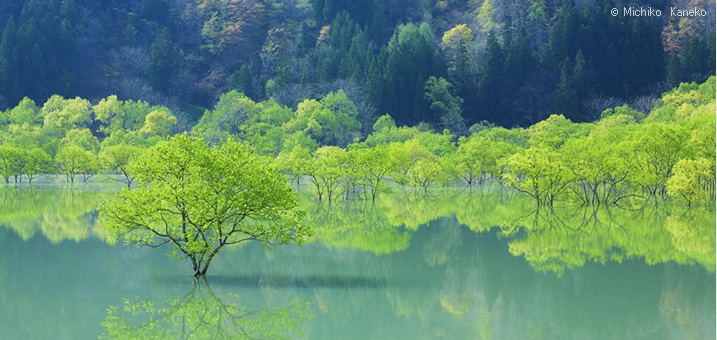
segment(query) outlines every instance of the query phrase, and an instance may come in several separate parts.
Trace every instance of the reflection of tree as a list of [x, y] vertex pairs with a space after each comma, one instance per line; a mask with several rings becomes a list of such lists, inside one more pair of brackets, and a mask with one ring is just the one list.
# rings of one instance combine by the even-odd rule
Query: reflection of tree
[[195, 279], [191, 289], [185, 296], [170, 299], [159, 306], [149, 300], [126, 301], [121, 313], [116, 306], [109, 306], [107, 316], [102, 324], [104, 331], [101, 338], [163, 339], [168, 338], [182, 339], [235, 338], [245, 339], [252, 338], [280, 339], [302, 337], [303, 333], [300, 327], [302, 323], [311, 319], [313, 315], [308, 310], [308, 303], [296, 300], [282, 309], [255, 311], [247, 311], [233, 303], [226, 303], [212, 291], [205, 279]]
[[23, 188], [1, 187], [0, 192], [0, 224], [13, 230], [25, 240], [31, 239], [39, 230], [49, 240], [54, 244], [68, 239], [78, 241], [88, 238], [92, 232], [99, 237], [103, 237], [100, 228], [94, 229], [95, 209], [100, 200], [112, 194], [112, 191], [66, 189], [66, 190], [31, 188]]
[[359, 249], [372, 252], [376, 254], [386, 254], [407, 249], [410, 243], [411, 233], [399, 230], [400, 225], [396, 226], [390, 224], [385, 216], [385, 210], [372, 204], [352, 205], [343, 205], [339, 204], [329, 205], [320, 204], [309, 209], [308, 218], [315, 234], [314, 238], [330, 248], [340, 248]]
[[714, 291], [714, 282], [698, 280], [686, 280], [675, 271], [676, 267], [667, 267], [664, 287], [660, 295], [659, 304], [659, 311], [664, 323], [669, 325], [670, 338], [679, 339], [706, 339], [714, 337], [715, 323], [714, 313], [705, 313], [700, 307], [714, 311], [714, 296], [705, 296], [704, 291]]
[[677, 250], [685, 255], [685, 257], [695, 259], [696, 262], [704, 265], [705, 267], [714, 269], [715, 265], [715, 232], [714, 228], [715, 220], [715, 211], [708, 212], [703, 208], [689, 209], [681, 215], [675, 214], [667, 217], [666, 222], [666, 228], [672, 236], [672, 243]]
[[[564, 269], [583, 266], [587, 261], [602, 263], [609, 261], [621, 262], [627, 258], [644, 258], [646, 263], [653, 264], [673, 261], [682, 264], [700, 264], [710, 271], [714, 271], [715, 261], [714, 231], [712, 227], [715, 219], [714, 211], [696, 210], [680, 216], [665, 216], [666, 212], [661, 207], [652, 207], [633, 211], [603, 208], [595, 210], [583, 208], [567, 208], [550, 211], [538, 210], [533, 217], [528, 217], [517, 223], [525, 232], [524, 236], [510, 241], [509, 251], [514, 255], [522, 255], [536, 270], [563, 273]], [[517, 229], [511, 229], [510, 233], [515, 233]]]

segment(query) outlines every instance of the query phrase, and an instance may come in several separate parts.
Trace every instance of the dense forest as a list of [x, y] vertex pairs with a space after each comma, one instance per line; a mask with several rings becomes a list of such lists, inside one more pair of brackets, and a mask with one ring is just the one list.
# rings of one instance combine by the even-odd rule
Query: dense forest
[[[278, 105], [294, 110], [306, 99], [317, 101], [341, 89], [355, 105], [360, 126], [357, 137], [366, 137], [377, 118], [389, 113], [399, 126], [425, 123], [437, 130], [448, 129], [456, 135], [469, 135], [470, 126], [483, 121], [503, 127], [527, 127], [558, 113], [574, 122], [596, 121], [605, 109], [626, 105], [647, 115], [660, 94], [684, 82], [702, 82], [715, 73], [715, 1], [691, 0], [648, 0], [642, 4], [668, 13], [671, 6], [706, 9], [707, 17], [639, 17], [611, 16], [610, 9], [624, 4], [610, 1], [504, 0], [465, 1], [441, 0], [340, 1], [336, 0], [8, 0], [0, 2], [0, 110], [15, 107], [25, 96], [40, 104], [55, 95], [87, 98], [93, 105], [113, 94], [121, 101], [134, 100], [167, 107], [178, 120], [178, 130], [188, 130], [226, 93], [234, 89], [256, 103], [272, 99]], [[96, 125], [90, 132], [98, 138], [101, 134]]]
[[[479, 3], [388, 1], [362, 1], [346, 4], [337, 1], [265, 2], [231, 0], [199, 1], [119, 1], [115, 2], [27, 0], [3, 2], [0, 20], [5, 22], [0, 49], [0, 101], [7, 108], [0, 112], [0, 171], [5, 183], [31, 181], [48, 174], [64, 174], [70, 183], [108, 173], [131, 188], [136, 178], [131, 166], [144, 151], [171, 136], [185, 132], [213, 146], [233, 140], [249, 144], [259, 161], [273, 166], [298, 185], [307, 183], [320, 201], [355, 198], [375, 201], [377, 195], [398, 185], [427, 193], [431, 186], [511, 187], [535, 199], [537, 205], [552, 206], [557, 197], [595, 204], [616, 204], [631, 197], [680, 199], [686, 203], [715, 199], [715, 86], [714, 17], [670, 18], [611, 16], [609, 2], [555, 4], [540, 1], [507, 3], [490, 0]], [[714, 12], [714, 3], [693, 3]]]

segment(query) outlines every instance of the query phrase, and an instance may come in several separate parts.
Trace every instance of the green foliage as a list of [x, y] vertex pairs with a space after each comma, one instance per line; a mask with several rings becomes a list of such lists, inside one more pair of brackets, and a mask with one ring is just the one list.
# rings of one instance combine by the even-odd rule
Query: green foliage
[[142, 149], [131, 145], [121, 144], [104, 148], [98, 155], [102, 169], [103, 169], [110, 174], [120, 174], [123, 178], [118, 180], [127, 184], [128, 189], [134, 180], [134, 176], [130, 173], [130, 169], [136, 160], [141, 155]]
[[555, 198], [572, 180], [571, 174], [567, 171], [565, 163], [560, 154], [546, 147], [531, 147], [524, 151], [513, 155], [508, 161], [508, 173], [504, 175], [504, 180], [507, 185], [533, 197], [539, 206], [542, 204], [552, 205]]
[[81, 129], [73, 129], [66, 132], [65, 136], [60, 140], [61, 146], [68, 146], [73, 145], [81, 147], [86, 150], [92, 151], [93, 153], [97, 153], [99, 151], [100, 145], [98, 138], [93, 135], [89, 129], [85, 128]]
[[319, 200], [322, 200], [325, 196], [330, 203], [334, 194], [340, 183], [344, 175], [344, 171], [342, 171], [342, 166], [345, 161], [346, 155], [344, 150], [338, 147], [332, 146], [323, 146], [316, 150], [313, 158], [307, 169], [307, 175], [311, 176], [311, 180], [316, 189]]
[[450, 91], [452, 85], [444, 78], [438, 78], [431, 76], [426, 82], [424, 89], [425, 89], [425, 99], [430, 103], [430, 108], [434, 114], [433, 121], [439, 121], [443, 123], [447, 121], [451, 114], [460, 114], [463, 101], [460, 97], [453, 96]]
[[295, 181], [299, 187], [302, 176], [310, 169], [312, 161], [309, 150], [297, 144], [290, 152], [281, 152], [274, 161], [274, 163], [278, 171], [289, 177], [290, 181]]
[[55, 158], [55, 161], [59, 172], [66, 175], [68, 180], [73, 183], [76, 175], [81, 174], [85, 181], [98, 172], [99, 167], [96, 155], [90, 151], [76, 145], [68, 145], [60, 148]]
[[294, 133], [300, 131], [309, 136], [320, 144], [345, 147], [355, 139], [360, 137], [361, 124], [357, 120], [358, 109], [348, 98], [343, 90], [339, 90], [335, 93], [329, 93], [319, 101], [311, 100], [305, 100], [298, 104], [295, 117], [284, 126], [288, 133]]
[[115, 241], [121, 236], [126, 242], [155, 247], [168, 242], [174, 247], [174, 257], [191, 259], [194, 276], [205, 275], [214, 257], [227, 246], [235, 245], [248, 240], [256, 240], [268, 245], [294, 243], [301, 244], [310, 233], [310, 229], [299, 222], [302, 214], [296, 210], [296, 195], [283, 177], [272, 168], [258, 162], [249, 147], [230, 138], [220, 145], [209, 147], [201, 137], [192, 137], [182, 134], [160, 143], [146, 151], [129, 171], [136, 177], [137, 188], [131, 190], [125, 189], [117, 196], [103, 203], [99, 210], [111, 240]]
[[484, 137], [478, 136], [473, 136], [467, 139], [463, 139], [457, 150], [451, 157], [450, 162], [454, 165], [453, 174], [458, 179], [464, 181], [470, 188], [478, 182], [482, 183], [486, 175], [491, 175], [491, 178], [499, 175], [498, 158], [498, 145], [494, 142]]
[[78, 97], [73, 99], [65, 99], [61, 96], [55, 95], [46, 101], [39, 114], [44, 118], [44, 127], [58, 129], [66, 131], [75, 128], [81, 128], [88, 127], [91, 121], [91, 106], [89, 101]]
[[634, 133], [630, 149], [634, 156], [629, 159], [636, 170], [630, 180], [643, 187], [652, 194], [664, 189], [667, 180], [672, 174], [673, 168], [678, 161], [685, 156], [689, 134], [683, 126], [669, 124], [653, 123], [643, 126]]
[[712, 162], [704, 158], [699, 158], [694, 160], [683, 159], [677, 162], [674, 167], [672, 176], [668, 180], [666, 186], [668, 194], [673, 197], [686, 201], [690, 206], [692, 202], [706, 200], [713, 197], [714, 193], [714, 189], [715, 169]]
[[18, 105], [10, 110], [8, 116], [9, 123], [13, 124], [22, 125], [26, 123], [34, 125], [40, 123], [40, 117], [38, 114], [39, 109], [36, 105], [34, 101], [26, 97], [20, 101]]
[[144, 124], [138, 132], [145, 138], [156, 136], [165, 137], [169, 135], [173, 126], [177, 123], [177, 119], [168, 112], [168, 110], [155, 110], [146, 115]]
[[103, 229], [98, 226], [92, 226], [88, 217], [94, 215], [98, 204], [101, 200], [113, 194], [112, 190], [108, 191], [95, 188], [86, 191], [79, 188], [66, 189], [56, 188], [52, 189], [28, 187], [13, 187], [1, 186], [0, 191], [0, 224], [14, 231], [25, 241], [37, 236], [44, 236], [50, 243], [55, 244], [68, 240], [79, 242], [93, 236], [104, 239]]
[[53, 172], [52, 159], [50, 155], [40, 148], [35, 147], [28, 150], [24, 156], [22, 172], [28, 176], [28, 182], [31, 183], [34, 179], [43, 174], [48, 174]]
[[631, 116], [637, 122], [645, 118], [645, 114], [631, 108], [627, 105], [623, 105], [621, 106], [607, 109], [601, 113], [601, 119], [614, 115], [624, 115]]
[[279, 339], [289, 339], [302, 336], [301, 324], [314, 316], [308, 309], [308, 303], [296, 300], [284, 308], [267, 310], [248, 311], [234, 303], [227, 303], [209, 288], [202, 289], [201, 283], [194, 282], [192, 290], [183, 296], [174, 298], [158, 304], [149, 300], [125, 300], [122, 309], [112, 306], [107, 309], [108, 314], [102, 324], [104, 331], [100, 338], [105, 339], [130, 338], [171, 338], [194, 339], [221, 338], [248, 339], [266, 338]]
[[112, 95], [102, 99], [97, 105], [93, 106], [93, 110], [95, 114], [95, 120], [100, 121], [102, 125], [100, 126], [99, 131], [109, 136], [113, 132], [124, 128], [123, 123], [124, 123], [125, 113], [122, 102], [118, 100], [116, 95]]
[[0, 173], [4, 178], [6, 183], [10, 183], [9, 182], [10, 177], [15, 177], [21, 175], [23, 161], [23, 157], [22, 150], [18, 147], [12, 145], [6, 144], [2, 144], [0, 147]]

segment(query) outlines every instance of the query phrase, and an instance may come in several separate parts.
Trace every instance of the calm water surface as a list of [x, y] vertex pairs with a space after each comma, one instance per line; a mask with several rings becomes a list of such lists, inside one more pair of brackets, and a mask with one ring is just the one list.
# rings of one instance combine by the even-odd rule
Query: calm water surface
[[98, 202], [113, 191], [105, 189], [0, 188], [0, 337], [10, 339], [95, 338], [101, 335], [172, 337], [192, 328], [196, 337], [230, 334], [240, 328], [245, 335], [275, 338], [299, 333], [310, 339], [715, 339], [715, 208], [656, 207], [636, 202], [621, 209], [587, 209], [567, 206], [550, 211], [535, 211], [531, 201], [501, 193], [442, 192], [426, 197], [403, 193], [385, 195], [374, 205], [359, 202], [319, 205], [306, 198], [302, 206], [317, 234], [305, 247], [285, 246], [263, 251], [261, 244], [249, 243], [222, 253], [211, 267], [206, 281], [193, 281], [189, 263], [166, 258], [169, 248], [149, 249], [107, 244], [95, 209]]

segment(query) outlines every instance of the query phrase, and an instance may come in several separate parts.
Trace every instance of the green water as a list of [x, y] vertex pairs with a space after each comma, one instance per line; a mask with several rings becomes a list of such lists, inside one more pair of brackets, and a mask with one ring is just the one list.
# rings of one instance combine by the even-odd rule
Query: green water
[[[115, 189], [0, 188], [0, 337], [11, 339], [95, 338], [106, 332], [124, 337], [175, 336], [192, 329], [197, 338], [243, 331], [248, 335], [275, 338], [300, 332], [308, 339], [715, 339], [715, 209], [710, 207], [684, 208], [635, 202], [611, 209], [565, 206], [549, 211], [535, 211], [531, 200], [501, 192], [488, 194], [445, 191], [425, 197], [406, 193], [385, 194], [375, 205], [360, 202], [320, 205], [307, 198], [301, 204], [316, 233], [313, 241], [303, 247], [285, 246], [266, 251], [261, 244], [251, 243], [223, 252], [209, 270], [207, 282], [192, 280], [190, 264], [163, 256], [170, 248], [148, 249], [106, 244], [95, 209], [99, 201]], [[136, 309], [134, 314], [123, 310], [126, 298]], [[116, 314], [108, 314], [109, 307], [116, 306]]]

